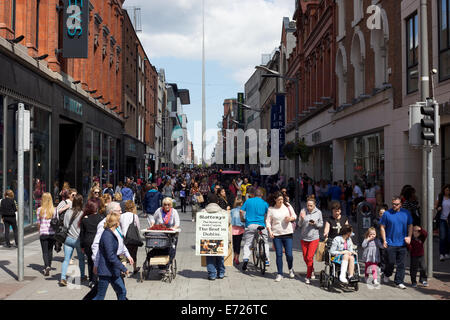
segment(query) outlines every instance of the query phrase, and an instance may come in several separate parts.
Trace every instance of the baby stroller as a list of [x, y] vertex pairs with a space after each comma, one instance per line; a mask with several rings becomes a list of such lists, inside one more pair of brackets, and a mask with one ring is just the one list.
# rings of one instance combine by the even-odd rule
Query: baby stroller
[[359, 288], [360, 269], [358, 261], [358, 255], [355, 256], [355, 266], [354, 275], [352, 279], [347, 276], [348, 283], [342, 283], [339, 278], [341, 267], [342, 262], [339, 256], [332, 256], [329, 251], [330, 247], [327, 245], [324, 255], [325, 268], [321, 271], [320, 276], [320, 287], [325, 288], [329, 291], [331, 291], [333, 287], [338, 286], [348, 289], [352, 289], [358, 292]]
[[150, 271], [153, 269], [163, 270], [162, 281], [171, 283], [174, 278], [175, 280], [177, 269], [177, 265], [175, 257], [170, 253], [175, 252], [177, 244], [179, 230], [145, 230], [144, 233], [146, 245], [146, 258], [141, 271], [140, 278], [141, 282], [149, 279]]

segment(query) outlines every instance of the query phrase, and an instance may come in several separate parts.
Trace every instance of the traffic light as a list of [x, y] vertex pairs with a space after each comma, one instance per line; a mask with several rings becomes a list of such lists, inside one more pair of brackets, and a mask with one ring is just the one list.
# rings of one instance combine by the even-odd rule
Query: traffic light
[[426, 105], [421, 107], [421, 113], [424, 117], [421, 121], [421, 125], [422, 129], [421, 138], [425, 141], [430, 141], [432, 145], [439, 145], [439, 135], [440, 123], [439, 110], [439, 106], [436, 101], [434, 101], [431, 99], [427, 99]]

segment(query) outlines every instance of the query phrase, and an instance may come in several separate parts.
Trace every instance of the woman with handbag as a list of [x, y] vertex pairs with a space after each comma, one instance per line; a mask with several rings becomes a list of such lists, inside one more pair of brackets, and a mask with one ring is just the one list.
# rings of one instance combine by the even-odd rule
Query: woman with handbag
[[52, 220], [58, 220], [58, 212], [54, 206], [51, 194], [46, 192], [42, 195], [42, 199], [41, 206], [37, 210], [37, 226], [39, 230], [41, 247], [42, 249], [44, 264], [44, 268], [43, 272], [44, 276], [49, 276], [51, 269], [52, 260], [53, 256], [53, 250], [55, 243], [54, 234], [55, 236], [55, 231], [51, 224]]
[[439, 246], [440, 254], [440, 262], [450, 258], [450, 242], [449, 225], [448, 221], [450, 217], [450, 184], [448, 184], [443, 187], [441, 192], [435, 205], [435, 208], [437, 212], [435, 219], [438, 223], [440, 244]]
[[277, 192], [269, 196], [269, 204], [270, 206], [267, 213], [266, 222], [267, 231], [274, 244], [276, 252], [276, 261], [278, 274], [275, 280], [276, 282], [280, 282], [283, 278], [283, 247], [284, 249], [289, 271], [290, 278], [294, 278], [295, 276], [293, 268], [293, 254], [292, 250], [293, 246], [293, 236], [294, 230], [292, 222], [294, 222], [297, 217], [294, 211], [290, 205], [286, 206], [285, 203], [285, 198], [281, 192]]
[[67, 286], [66, 275], [70, 260], [72, 256], [74, 250], [76, 250], [78, 258], [81, 277], [81, 281], [85, 281], [88, 279], [85, 275], [85, 258], [84, 254], [81, 249], [80, 238], [80, 222], [83, 215], [82, 207], [83, 205], [83, 199], [82, 195], [78, 194], [73, 198], [72, 208], [67, 210], [64, 219], [64, 227], [66, 231], [66, 238], [64, 242], [64, 260], [62, 266], [60, 286]]
[[2, 216], [2, 220], [4, 224], [5, 238], [5, 247], [10, 248], [11, 246], [9, 239], [10, 226], [13, 228], [15, 242], [15, 246], [17, 249], [18, 241], [18, 234], [16, 216], [17, 208], [16, 203], [14, 199], [14, 192], [11, 190], [7, 190], [5, 193], [5, 198], [1, 200], [0, 207], [0, 215]]
[[[120, 217], [120, 226], [124, 236], [125, 236], [125, 242], [127, 239], [127, 233], [131, 224], [134, 224], [139, 231], [140, 229], [140, 224], [139, 219], [137, 215], [137, 210], [135, 205], [132, 200], [125, 201], [125, 212]], [[133, 259], [133, 275], [139, 272], [140, 268], [137, 267], [137, 257], [138, 247], [137, 245], [125, 244], [130, 254]]]

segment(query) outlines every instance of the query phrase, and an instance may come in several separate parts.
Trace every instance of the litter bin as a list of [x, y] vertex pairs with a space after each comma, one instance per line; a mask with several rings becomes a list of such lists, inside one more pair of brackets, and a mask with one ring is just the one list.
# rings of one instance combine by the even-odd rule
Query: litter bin
[[359, 244], [361, 244], [364, 239], [364, 236], [367, 231], [372, 225], [373, 218], [372, 211], [372, 205], [369, 203], [365, 201], [359, 203], [356, 210], [357, 212], [357, 216], [358, 236]]

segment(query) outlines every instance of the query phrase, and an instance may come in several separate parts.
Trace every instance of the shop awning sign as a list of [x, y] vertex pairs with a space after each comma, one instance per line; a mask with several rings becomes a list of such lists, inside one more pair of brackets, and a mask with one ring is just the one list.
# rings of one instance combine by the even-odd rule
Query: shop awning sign
[[88, 58], [88, 44], [89, 34], [88, 30], [89, 8], [89, 0], [64, 0], [63, 25], [63, 58]]

